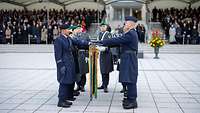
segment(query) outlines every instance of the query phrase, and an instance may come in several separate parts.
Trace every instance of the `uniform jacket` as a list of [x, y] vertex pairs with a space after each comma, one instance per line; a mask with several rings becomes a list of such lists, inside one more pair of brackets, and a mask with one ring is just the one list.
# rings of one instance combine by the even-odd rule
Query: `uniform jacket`
[[121, 47], [120, 64], [119, 69], [120, 67], [119, 78], [119, 82], [134, 83], [138, 82], [137, 81], [138, 71], [138, 60], [137, 56], [138, 46], [138, 39], [137, 32], [133, 29], [131, 30], [119, 37], [109, 39], [101, 41], [99, 42], [105, 46], [109, 46], [120, 45]]
[[[106, 48], [106, 49], [105, 51], [101, 51], [100, 54], [100, 70], [102, 74], [107, 74], [113, 71], [113, 63], [112, 54], [110, 50], [110, 48]], [[105, 40], [110, 39], [112, 36], [110, 32], [106, 31], [107, 32], [101, 32], [99, 36], [99, 40], [103, 40], [101, 41]]]
[[59, 83], [66, 84], [73, 84], [71, 83], [75, 82], [76, 78], [75, 65], [74, 58], [72, 53], [73, 49], [72, 49], [74, 45], [78, 45], [87, 46], [88, 44], [88, 42], [86, 41], [75, 39], [67, 38], [63, 35], [62, 34], [57, 38], [56, 39], [54, 43], [54, 46], [55, 58], [57, 66], [57, 79]]

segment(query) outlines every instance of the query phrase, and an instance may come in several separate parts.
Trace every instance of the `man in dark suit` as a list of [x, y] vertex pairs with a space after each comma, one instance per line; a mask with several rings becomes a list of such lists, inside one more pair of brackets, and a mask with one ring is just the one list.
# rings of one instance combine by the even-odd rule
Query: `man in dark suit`
[[[107, 93], [108, 91], [107, 87], [109, 83], [109, 73], [113, 71], [113, 67], [112, 54], [110, 50], [110, 48], [106, 47], [108, 48], [100, 48], [100, 69], [102, 77], [102, 86], [98, 87], [98, 89], [104, 89], [104, 92]], [[110, 32], [111, 31], [109, 26], [106, 24], [101, 24], [100, 29], [101, 31], [99, 35], [98, 40], [103, 40], [101, 41], [105, 40], [110, 39], [112, 36]]]
[[71, 100], [73, 97], [73, 85], [75, 81], [76, 78], [75, 73], [75, 67], [74, 58], [72, 53], [72, 49], [74, 45], [80, 45], [87, 46], [88, 44], [88, 42], [83, 40], [71, 39], [69, 35], [71, 31], [67, 28], [69, 28], [69, 25], [63, 25], [60, 27], [61, 31], [61, 35], [58, 37], [56, 39], [54, 43], [55, 61], [56, 59], [57, 69], [57, 80], [59, 83], [59, 92], [58, 96], [59, 100], [57, 106], [60, 107], [64, 107], [66, 108], [71, 106], [73, 104], [67, 100]]
[[122, 36], [115, 38], [108, 39], [106, 40], [102, 40], [96, 43], [105, 46], [114, 46], [119, 45], [121, 46], [120, 67], [119, 78], [119, 82], [120, 82], [126, 85], [128, 89], [128, 93], [127, 98], [124, 98], [123, 103], [124, 110], [125, 109], [132, 109], [137, 108], [137, 100], [136, 102], [137, 94], [137, 87], [138, 69], [138, 60], [137, 56], [138, 46], [138, 38], [136, 30], [136, 24], [137, 20], [135, 17], [129, 16], [125, 18], [125, 22], [124, 31], [125, 32]]

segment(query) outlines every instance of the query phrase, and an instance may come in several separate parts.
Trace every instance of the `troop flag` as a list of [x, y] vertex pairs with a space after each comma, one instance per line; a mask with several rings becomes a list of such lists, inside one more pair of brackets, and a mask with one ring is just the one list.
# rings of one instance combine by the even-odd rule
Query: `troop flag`
[[98, 63], [99, 51], [96, 47], [95, 45], [90, 45], [89, 50], [89, 76], [90, 74], [89, 79], [90, 83], [89, 81], [89, 86], [90, 100], [94, 99], [93, 98], [93, 97], [97, 98], [97, 88], [98, 82], [97, 84], [98, 79], [97, 81], [98, 77], [97, 72], [98, 67]]

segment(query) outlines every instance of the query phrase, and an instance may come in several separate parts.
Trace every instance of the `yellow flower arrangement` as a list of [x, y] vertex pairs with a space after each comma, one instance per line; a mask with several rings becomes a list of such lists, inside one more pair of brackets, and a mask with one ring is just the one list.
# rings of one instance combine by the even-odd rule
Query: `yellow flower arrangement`
[[159, 37], [158, 32], [152, 34], [152, 39], [150, 41], [150, 46], [156, 48], [154, 47], [159, 47], [159, 48], [163, 46], [164, 46], [165, 42], [164, 44], [164, 40], [163, 40]]

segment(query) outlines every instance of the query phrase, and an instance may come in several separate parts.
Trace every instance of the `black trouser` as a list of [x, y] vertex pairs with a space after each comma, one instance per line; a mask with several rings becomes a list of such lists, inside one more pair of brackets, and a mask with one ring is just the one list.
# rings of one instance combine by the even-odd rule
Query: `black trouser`
[[121, 83], [124, 91], [127, 91], [127, 87], [125, 83]]
[[136, 100], [137, 96], [137, 84], [133, 83], [125, 83], [127, 87], [127, 91], [128, 97], [127, 97], [130, 102], [132, 102]]
[[73, 95], [72, 86], [74, 85], [70, 84], [60, 84], [59, 87], [59, 91], [57, 92], [59, 92], [58, 96], [59, 100], [59, 102], [64, 102], [67, 98], [72, 97], [73, 97]]
[[102, 74], [102, 85], [104, 88], [108, 88], [107, 87], [109, 83], [109, 74]]
[[77, 87], [81, 87], [84, 88], [84, 87], [86, 83], [86, 74], [82, 74], [81, 76], [81, 80], [79, 81], [77, 85], [79, 86]]
[[6, 44], [10, 43], [11, 45], [11, 38], [7, 39], [6, 40]]

